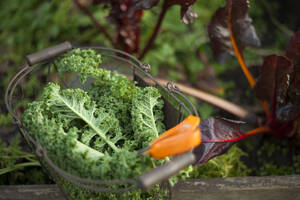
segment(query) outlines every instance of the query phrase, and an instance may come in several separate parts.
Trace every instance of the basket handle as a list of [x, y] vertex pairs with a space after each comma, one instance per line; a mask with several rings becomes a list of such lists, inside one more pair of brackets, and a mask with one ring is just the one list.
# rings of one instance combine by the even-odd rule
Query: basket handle
[[49, 47], [38, 52], [27, 55], [26, 54], [26, 59], [29, 65], [30, 66], [53, 58], [64, 52], [71, 50], [73, 46], [72, 45], [70, 42], [66, 41], [57, 45]]
[[163, 164], [144, 174], [140, 176], [139, 177], [137, 181], [138, 183], [138, 187], [143, 188], [141, 189], [146, 190], [148, 189], [154, 185], [161, 182], [165, 180], [171, 176], [176, 174], [181, 170], [190, 165], [195, 163], [196, 161], [196, 157], [192, 150], [187, 152], [179, 155], [170, 161]]

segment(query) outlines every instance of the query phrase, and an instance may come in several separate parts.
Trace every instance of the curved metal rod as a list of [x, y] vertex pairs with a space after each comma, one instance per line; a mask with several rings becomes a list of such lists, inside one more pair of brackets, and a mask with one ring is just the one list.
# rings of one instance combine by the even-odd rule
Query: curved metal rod
[[10, 93], [9, 97], [9, 101], [12, 102], [13, 92], [15, 89], [18, 84], [19, 86], [19, 82], [30, 73], [34, 70], [33, 69], [32, 67], [28, 67], [26, 71], [24, 71], [24, 73], [20, 75], [20, 77], [16, 79], [16, 80], [11, 89], [12, 92]]
[[142, 65], [142, 62], [138, 60], [138, 59], [131, 55], [125, 52], [120, 50], [107, 47], [97, 46], [79, 46], [76, 48], [85, 49], [89, 49], [89, 48], [101, 50], [106, 50], [122, 54], [123, 55], [125, 55], [137, 62], [140, 65]]
[[[174, 90], [173, 92], [182, 97], [185, 101], [189, 102], [188, 98], [182, 93], [180, 91]], [[197, 110], [195, 106], [191, 103], [189, 103], [191, 106], [195, 114], [195, 116], [199, 117], [198, 111]]]
[[9, 83], [5, 92], [5, 102], [6, 108], [7, 108], [9, 112], [12, 116], [15, 121], [14, 123], [17, 122], [19, 122], [19, 118], [17, 116], [14, 112], [11, 105], [12, 101], [12, 96], [14, 92], [15, 88], [19, 81], [19, 80], [23, 78], [22, 74], [25, 73], [26, 75], [26, 71], [30, 68], [28, 64], [26, 62], [23, 66], [22, 70], [17, 73], [12, 79]]

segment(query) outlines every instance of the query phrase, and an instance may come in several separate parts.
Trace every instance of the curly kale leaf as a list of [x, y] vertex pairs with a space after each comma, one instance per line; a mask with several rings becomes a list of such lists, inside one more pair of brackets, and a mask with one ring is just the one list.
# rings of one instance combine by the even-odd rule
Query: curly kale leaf
[[43, 97], [46, 98], [47, 103], [50, 107], [52, 113], [59, 115], [64, 118], [68, 118], [73, 120], [77, 119], [81, 120], [86, 123], [90, 131], [86, 131], [89, 135], [93, 132], [100, 137], [102, 141], [110, 147], [114, 152], [118, 152], [119, 148], [115, 144], [122, 138], [122, 134], [120, 130], [115, 127], [118, 122], [115, 117], [105, 112], [101, 109], [97, 108], [95, 102], [90, 100], [90, 98], [86, 92], [81, 89], [68, 89], [60, 91], [60, 86], [54, 83], [50, 83], [43, 93]]
[[36, 101], [29, 104], [26, 109], [22, 118], [23, 119], [23, 123], [26, 129], [33, 138], [40, 143], [42, 147], [46, 149], [50, 157], [57, 165], [71, 173], [75, 174], [82, 175], [82, 170], [92, 171], [93, 166], [105, 155], [100, 152], [95, 150], [79, 141], [76, 127], [72, 128], [67, 131], [63, 130], [63, 123], [59, 120], [51, 117], [48, 112], [49, 112], [48, 107], [46, 103], [42, 101]]
[[145, 87], [147, 88], [142, 88], [138, 91], [137, 95], [133, 98], [132, 103], [131, 116], [132, 114], [132, 122], [134, 137], [137, 142], [137, 148], [142, 148], [147, 146], [150, 142], [161, 134], [165, 130], [165, 126], [162, 122], [164, 118], [164, 115], [162, 111], [163, 104], [163, 100], [161, 99], [161, 95], [157, 89], [153, 87]]
[[[109, 77], [104, 76], [100, 77], [100, 76], [96, 79], [93, 86], [98, 89], [100, 89], [100, 91], [94, 93], [101, 99], [102, 94], [107, 92], [112, 96], [118, 99], [122, 99], [125, 102], [131, 102], [133, 97], [136, 95], [138, 88], [136, 85], [136, 82], [132, 82], [128, 80], [126, 76], [118, 73], [116, 72], [108, 72], [110, 73]], [[103, 71], [107, 71], [109, 70], [105, 70]]]
[[84, 83], [87, 79], [87, 77], [103, 77], [108, 78], [110, 73], [109, 72], [98, 67], [101, 63], [102, 62], [101, 55], [97, 54], [94, 50], [89, 49], [83, 50], [79, 49], [75, 49], [71, 51], [70, 51], [56, 59], [54, 63], [57, 67], [58, 73], [62, 74], [66, 72], [77, 72], [79, 76], [82, 83]]

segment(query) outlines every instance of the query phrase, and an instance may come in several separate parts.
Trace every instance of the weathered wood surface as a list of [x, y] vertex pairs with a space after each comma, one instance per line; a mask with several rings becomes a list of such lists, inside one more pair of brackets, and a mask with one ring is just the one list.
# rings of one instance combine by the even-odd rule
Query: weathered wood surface
[[[197, 179], [185, 181], [178, 184], [173, 188], [172, 195], [172, 200], [194, 200], [198, 199], [203, 200], [251, 200], [255, 199], [270, 200], [300, 200], [300, 175], [294, 175], [292, 176], [257, 177], [229, 178]], [[66, 200], [56, 185], [29, 185], [27, 186], [0, 186], [0, 200]]]
[[22, 185], [18, 186], [0, 186], [0, 200], [66, 200], [63, 194], [56, 185]]
[[293, 176], [253, 177], [233, 178], [225, 178], [203, 179], [199, 179], [191, 181], [182, 182], [176, 185], [173, 190], [173, 196], [172, 200], [194, 200], [198, 199], [205, 200], [300, 200], [300, 175], [295, 175]]

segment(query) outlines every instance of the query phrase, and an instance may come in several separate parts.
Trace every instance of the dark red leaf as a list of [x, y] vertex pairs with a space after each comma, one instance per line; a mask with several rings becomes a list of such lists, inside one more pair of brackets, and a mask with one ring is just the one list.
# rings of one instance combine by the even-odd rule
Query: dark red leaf
[[[160, 1], [158, 0], [132, 0], [132, 6], [131, 8], [135, 10], [139, 10], [141, 9], [143, 10], [150, 9], [154, 6]], [[93, 3], [94, 5], [102, 3], [111, 4], [114, 2], [116, 3], [120, 3], [120, 4], [128, 2], [128, 0], [97, 0], [93, 0]]]
[[[197, 165], [201, 165], [207, 162], [211, 159], [224, 153], [230, 148], [232, 142], [214, 142], [212, 141], [225, 140], [233, 140], [242, 136], [244, 134], [240, 130], [240, 126], [243, 122], [239, 121], [235, 121], [222, 118], [212, 118], [214, 117], [201, 121], [200, 125], [200, 129], [202, 134], [202, 142], [199, 146], [194, 149], [194, 153], [196, 154], [197, 160]], [[210, 140], [212, 142], [205, 143]]]
[[275, 113], [277, 108], [286, 104], [287, 92], [288, 88], [290, 84], [290, 75], [293, 69], [293, 65], [290, 59], [284, 56], [270, 55], [264, 59], [264, 63], [260, 69], [260, 75], [254, 88], [256, 95], [259, 99], [263, 101], [267, 101], [271, 107], [271, 113]]
[[129, 53], [133, 53], [138, 52], [139, 46], [140, 30], [140, 26], [142, 14], [142, 9], [136, 6], [135, 0], [112, 0], [108, 2], [111, 4], [111, 10], [109, 15], [107, 18], [109, 22], [115, 24], [116, 26], [115, 39], [117, 44], [121, 46], [122, 49]]
[[297, 32], [292, 38], [289, 44], [286, 52], [286, 56], [281, 56], [273, 55], [266, 57], [260, 71], [260, 75], [254, 89], [258, 98], [263, 101], [267, 101], [270, 106], [271, 115], [268, 117], [267, 126], [271, 129], [270, 134], [278, 138], [282, 138], [293, 135], [296, 132], [294, 127], [295, 121], [300, 115], [300, 92], [299, 79], [300, 43], [300, 32]]
[[140, 27], [141, 20], [143, 12], [143, 10], [152, 8], [154, 6], [160, 1], [158, 0], [93, 0], [93, 5], [100, 4], [105, 4], [112, 8], [111, 9], [108, 18], [107, 16], [108, 21], [116, 26], [115, 36], [114, 40], [117, 45], [123, 50], [129, 53], [135, 53], [139, 51]]
[[251, 19], [248, 14], [249, 2], [248, 0], [227, 0], [225, 7], [219, 8], [214, 14], [208, 27], [208, 32], [211, 43], [211, 45], [215, 59], [220, 62], [224, 62], [229, 55], [234, 55], [232, 44], [230, 38], [230, 33], [228, 28], [229, 18], [230, 15], [231, 19], [230, 23], [231, 23], [233, 35], [237, 43], [239, 50], [242, 51], [245, 46], [260, 46], [260, 41], [257, 35]]
[[295, 34], [291, 39], [289, 44], [287, 48], [286, 55], [289, 58], [293, 60], [299, 61], [297, 62], [300, 63], [300, 31], [296, 33]]
[[297, 109], [300, 109], [300, 31], [296, 33], [295, 34], [291, 39], [286, 52], [286, 56], [292, 60], [294, 64], [295, 69], [294, 70], [293, 76], [291, 78], [291, 86], [289, 89], [289, 94], [290, 100], [292, 104], [298, 107]]

